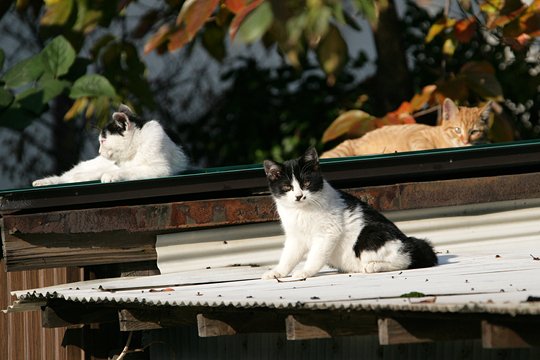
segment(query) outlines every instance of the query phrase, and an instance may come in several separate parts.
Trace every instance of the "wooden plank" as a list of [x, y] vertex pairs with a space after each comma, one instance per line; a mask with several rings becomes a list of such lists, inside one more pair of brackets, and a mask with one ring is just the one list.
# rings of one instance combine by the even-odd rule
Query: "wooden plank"
[[379, 344], [386, 345], [420, 343], [436, 341], [466, 339], [475, 339], [480, 337], [480, 321], [473, 318], [449, 317], [443, 318], [435, 316], [422, 317], [414, 316], [416, 317], [382, 318], [378, 319], [378, 324]]
[[535, 346], [540, 346], [540, 320], [532, 321], [528, 320], [518, 321], [515, 319], [511, 320], [483, 320], [481, 325], [482, 327], [482, 347], [490, 349], [519, 348], [527, 348]]
[[277, 333], [285, 331], [285, 315], [271, 311], [265, 310], [260, 311], [243, 311], [223, 312], [201, 313], [197, 314], [197, 319], [198, 333], [200, 337], [205, 337], [224, 336], [245, 333]]
[[328, 312], [316, 312], [308, 314], [299, 314], [286, 316], [286, 332], [288, 340], [299, 340], [323, 338], [328, 338], [337, 336], [368, 335], [377, 333], [377, 324], [375, 315], [364, 313], [345, 313]]
[[[8, 349], [10, 336], [9, 335], [9, 315], [0, 313], [0, 359], [8, 359]], [[0, 254], [0, 309], [6, 309], [10, 303], [10, 294], [9, 296], [10, 289], [8, 285], [8, 274], [5, 270], [4, 264], [4, 260]]]
[[120, 331], [132, 331], [156, 329], [167, 327], [192, 325], [196, 324], [196, 314], [201, 310], [198, 308], [186, 308], [164, 307], [157, 308], [159, 309], [139, 308], [120, 309], [118, 312], [118, 316], [120, 323]]
[[202, 314], [197, 314], [197, 321], [198, 333], [199, 337], [211, 337], [229, 335], [234, 335], [238, 332], [230, 325], [226, 322], [221, 320], [215, 319], [210, 318]]
[[147, 330], [160, 329], [164, 327], [160, 322], [159, 319], [148, 316], [144, 317], [139, 314], [149, 313], [148, 312], [126, 309], [122, 309], [118, 311], [118, 315], [120, 326], [120, 331], [134, 331]]

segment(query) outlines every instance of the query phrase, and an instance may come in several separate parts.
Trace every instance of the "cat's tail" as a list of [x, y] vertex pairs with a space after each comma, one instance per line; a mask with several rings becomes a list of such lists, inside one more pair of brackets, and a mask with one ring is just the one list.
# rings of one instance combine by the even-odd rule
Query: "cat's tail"
[[408, 240], [406, 244], [408, 252], [411, 256], [411, 262], [409, 266], [410, 269], [415, 268], [421, 268], [434, 266], [438, 264], [438, 259], [432, 246], [430, 242], [426, 240], [413, 237], [408, 237], [407, 240]]
[[370, 153], [370, 149], [362, 138], [358, 138], [356, 139], [352, 139], [346, 140], [341, 143], [332, 149], [323, 153], [319, 158], [335, 158], [351, 156], [365, 155]]

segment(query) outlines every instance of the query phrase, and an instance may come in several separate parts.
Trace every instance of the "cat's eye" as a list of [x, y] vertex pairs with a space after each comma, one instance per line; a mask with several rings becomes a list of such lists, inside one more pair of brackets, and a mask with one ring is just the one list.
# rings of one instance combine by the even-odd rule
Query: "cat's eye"
[[307, 180], [306, 179], [303, 183], [304, 187], [307, 187], [311, 185], [311, 181]]
[[455, 127], [454, 130], [457, 134], [461, 134], [462, 131], [461, 128], [457, 127]]
[[292, 190], [292, 186], [290, 185], [282, 185], [281, 189], [286, 192], [290, 191]]

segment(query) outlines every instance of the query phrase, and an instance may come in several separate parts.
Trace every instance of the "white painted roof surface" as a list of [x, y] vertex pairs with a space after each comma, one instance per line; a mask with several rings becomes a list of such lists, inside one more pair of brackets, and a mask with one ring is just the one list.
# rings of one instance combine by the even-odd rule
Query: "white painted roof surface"
[[[540, 302], [526, 302], [529, 296], [540, 297], [540, 262], [529, 255], [531, 250], [539, 248], [538, 241], [514, 243], [509, 241], [504, 244], [497, 243], [487, 244], [483, 255], [472, 253], [465, 247], [445, 248], [439, 258], [441, 263], [438, 267], [373, 274], [342, 274], [326, 271], [313, 278], [302, 281], [279, 282], [275, 280], [258, 280], [265, 268], [237, 267], [198, 270], [146, 277], [121, 278], [89, 281], [27, 291], [14, 292], [17, 299], [23, 302], [57, 298], [80, 302], [98, 303], [111, 302], [122, 304], [138, 303], [154, 306], [166, 305], [177, 306], [218, 306], [288, 308], [377, 310], [403, 310], [449, 312], [482, 312], [506, 314], [540, 314]], [[403, 298], [399, 296], [411, 292], [419, 292], [428, 296], [422, 298]]]
[[[150, 306], [205, 306], [214, 307], [231, 306], [243, 308], [257, 307], [303, 309], [393, 310], [442, 312], [480, 312], [504, 314], [540, 314], [540, 301], [526, 301], [540, 298], [540, 260], [534, 260], [540, 256], [540, 206], [528, 204], [489, 205], [491, 210], [486, 212], [486, 206], [476, 206], [466, 209], [435, 211], [421, 210], [420, 215], [394, 214], [394, 218], [405, 232], [412, 235], [427, 237], [433, 242], [438, 253], [440, 265], [430, 268], [371, 274], [343, 274], [327, 269], [315, 277], [300, 281], [261, 280], [260, 275], [270, 267], [230, 266], [226, 267], [213, 265], [208, 269], [206, 259], [213, 251], [209, 248], [200, 255], [199, 262], [192, 263], [201, 269], [181, 270], [156, 276], [103, 279], [14, 292], [18, 301], [10, 310], [26, 310], [34, 304], [40, 307], [45, 299], [56, 298], [88, 303], [142, 304]], [[237, 240], [243, 242], [244, 258], [234, 258], [244, 264], [251, 263], [249, 241], [242, 237], [235, 241], [229, 233], [226, 246]], [[253, 248], [259, 251], [268, 234], [261, 234]], [[400, 296], [413, 292], [425, 294], [422, 298], [404, 298]], [[273, 238], [270, 253], [274, 263], [278, 261]], [[196, 239], [185, 243], [191, 249], [196, 248]], [[209, 232], [207, 243], [212, 243], [212, 236]], [[224, 251], [220, 243], [215, 252]], [[271, 228], [268, 233], [273, 236]]]

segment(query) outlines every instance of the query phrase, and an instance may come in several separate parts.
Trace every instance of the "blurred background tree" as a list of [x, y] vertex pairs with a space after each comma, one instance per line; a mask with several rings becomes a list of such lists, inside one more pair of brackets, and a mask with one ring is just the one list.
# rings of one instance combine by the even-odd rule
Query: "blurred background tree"
[[497, 101], [495, 121], [490, 136], [492, 141], [537, 138], [540, 132], [539, 114], [540, 94], [540, 0], [529, 1], [509, 0], [413, 1], [375, 0], [167, 0], [161, 1], [125, 0], [4, 0], [0, 5], [0, 138], [8, 154], [0, 160], [1, 172], [10, 174], [12, 186], [27, 185], [32, 178], [65, 170], [82, 157], [94, 156], [97, 145], [93, 128], [102, 125], [121, 101], [128, 104], [143, 116], [157, 118], [172, 132], [174, 139], [183, 144], [196, 166], [211, 166], [254, 163], [269, 157], [279, 160], [300, 154], [308, 145], [327, 148], [347, 137], [356, 137], [380, 125], [418, 121], [435, 124], [437, 106], [446, 95], [464, 105], [476, 105], [490, 99]]

